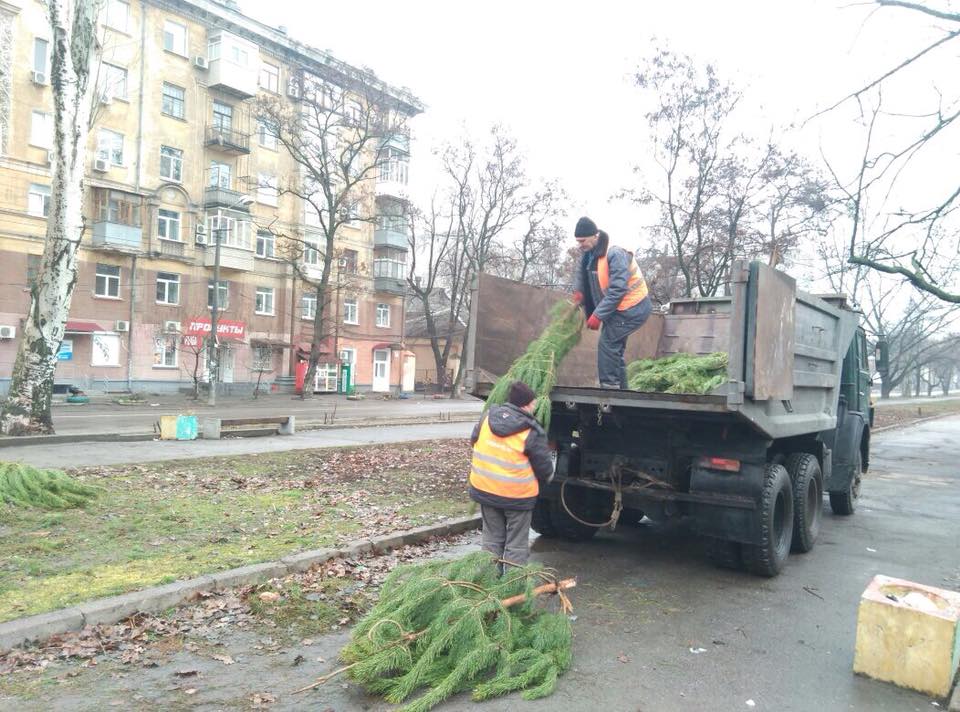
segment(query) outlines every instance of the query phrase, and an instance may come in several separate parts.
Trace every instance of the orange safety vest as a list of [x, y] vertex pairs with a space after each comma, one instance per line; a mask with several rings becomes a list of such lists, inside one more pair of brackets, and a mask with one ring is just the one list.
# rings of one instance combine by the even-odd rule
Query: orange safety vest
[[503, 437], [495, 435], [490, 428], [487, 414], [484, 418], [473, 452], [469, 482], [477, 490], [507, 498], [520, 499], [537, 497], [539, 493], [539, 485], [530, 462], [524, 452], [525, 444], [530, 428]]
[[[627, 290], [617, 307], [617, 311], [624, 311], [642, 301], [648, 295], [648, 287], [634, 257], [631, 254]], [[606, 255], [597, 259], [597, 276], [601, 290], [605, 293], [609, 286], [609, 268]]]

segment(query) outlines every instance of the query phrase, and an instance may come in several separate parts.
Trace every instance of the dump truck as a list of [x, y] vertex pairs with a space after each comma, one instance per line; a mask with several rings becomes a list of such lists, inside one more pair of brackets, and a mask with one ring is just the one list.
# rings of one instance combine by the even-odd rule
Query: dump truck
[[[558, 385], [552, 390], [549, 437], [557, 455], [555, 479], [539, 493], [532, 526], [541, 536], [586, 540], [613, 520], [637, 522], [645, 516], [657, 522], [683, 516], [707, 542], [707, 554], [717, 565], [768, 577], [778, 575], [791, 552], [807, 552], [814, 548], [821, 525], [824, 492], [835, 515], [853, 515], [869, 459], [872, 410], [867, 342], [857, 313], [844, 296], [818, 296], [800, 291], [790, 275], [759, 262], [735, 262], [727, 296], [675, 300], [654, 313], [627, 343], [627, 361], [679, 354], [727, 353], [728, 362], [726, 382], [706, 394], [649, 393], [596, 387], [597, 334], [587, 331], [558, 369]], [[548, 323], [551, 305], [569, 295], [483, 274], [475, 282], [467, 345], [465, 384], [469, 392], [482, 398]]]

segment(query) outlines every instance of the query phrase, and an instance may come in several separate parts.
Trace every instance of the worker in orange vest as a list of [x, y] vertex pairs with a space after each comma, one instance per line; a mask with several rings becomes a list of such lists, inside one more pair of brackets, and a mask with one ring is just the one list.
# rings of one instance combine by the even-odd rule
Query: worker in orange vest
[[633, 255], [622, 248], [609, 245], [609, 236], [588, 217], [581, 217], [576, 225], [574, 234], [582, 256], [574, 276], [574, 303], [582, 305], [587, 317], [587, 327], [592, 330], [601, 329], [598, 347], [598, 372], [600, 386], [606, 388], [628, 389], [624, 354], [628, 337], [646, 322], [652, 310], [647, 285]]
[[[533, 510], [539, 493], [540, 483], [547, 484], [553, 478], [553, 462], [544, 430], [534, 417], [535, 393], [524, 383], [515, 380], [510, 386], [507, 403], [490, 407], [475, 427], [472, 435], [473, 453], [469, 478], [470, 498], [481, 505], [482, 523], [482, 549], [490, 552], [498, 559], [521, 565], [526, 564], [529, 556], [529, 532]], [[497, 567], [503, 571], [503, 563]]]

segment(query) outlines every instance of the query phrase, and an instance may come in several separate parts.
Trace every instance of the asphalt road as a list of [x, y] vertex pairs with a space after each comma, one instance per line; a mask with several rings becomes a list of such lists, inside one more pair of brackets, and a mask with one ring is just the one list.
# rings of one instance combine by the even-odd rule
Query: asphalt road
[[[960, 416], [879, 434], [857, 514], [843, 518], [826, 513], [819, 542], [812, 553], [792, 556], [783, 574], [772, 580], [714, 568], [704, 560], [702, 543], [680, 526], [640, 525], [602, 534], [582, 545], [536, 538], [532, 543], [533, 557], [580, 581], [572, 596], [575, 608], [573, 668], [560, 679], [556, 693], [546, 699], [524, 703], [516, 695], [478, 705], [461, 695], [436, 709], [446, 711], [512, 712], [516, 710], [635, 712], [686, 710], [809, 712], [904, 712], [936, 709], [928, 697], [851, 673], [859, 597], [873, 575], [880, 573], [960, 590], [960, 472]], [[182, 650], [156, 667], [125, 666], [119, 672], [80, 676], [76, 683], [48, 689], [17, 708], [28, 710], [98, 710], [114, 706], [132, 709], [246, 709], [254, 692], [271, 695], [273, 710], [383, 711], [393, 709], [340, 678], [303, 696], [290, 693], [333, 668], [347, 632], [323, 636], [278, 650], [266, 649], [260, 636], [226, 627], [217, 632], [215, 650], [237, 661], [228, 667], [204, 654]], [[178, 683], [182, 669], [198, 671], [189, 683]], [[448, 552], [454, 554], [477, 548], [475, 543]]]

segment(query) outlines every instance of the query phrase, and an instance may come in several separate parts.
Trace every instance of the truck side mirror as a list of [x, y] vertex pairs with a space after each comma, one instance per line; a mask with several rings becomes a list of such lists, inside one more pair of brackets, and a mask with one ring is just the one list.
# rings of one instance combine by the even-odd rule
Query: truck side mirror
[[888, 343], [885, 339], [881, 338], [877, 342], [875, 348], [876, 370], [882, 375], [887, 375], [889, 368], [889, 347]]

